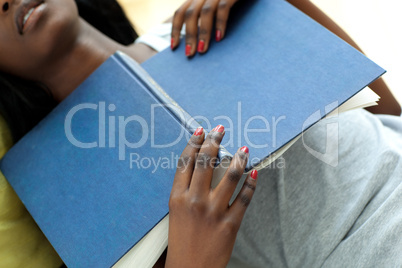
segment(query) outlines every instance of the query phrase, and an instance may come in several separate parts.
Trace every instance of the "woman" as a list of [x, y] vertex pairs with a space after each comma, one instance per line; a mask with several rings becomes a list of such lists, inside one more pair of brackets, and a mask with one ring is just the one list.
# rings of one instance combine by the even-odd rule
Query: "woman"
[[[143, 45], [123, 46], [102, 34], [78, 16], [77, 8], [72, 0], [36, 1], [26, 1], [22, 2], [1, 0], [2, 17], [0, 37], [3, 41], [0, 57], [0, 69], [12, 75], [15, 81], [23, 79], [37, 82], [39, 90], [47, 89], [56, 102], [61, 101], [83, 81], [92, 71], [117, 50], [123, 51], [141, 63], [145, 58], [145, 49], [149, 56], [153, 52]], [[248, 178], [235, 208], [239, 209], [228, 210], [226, 199], [217, 194], [209, 195], [201, 185], [207, 186], [211, 169], [203, 170], [200, 174], [198, 166], [194, 163], [194, 169], [177, 172], [171, 198], [171, 224], [169, 232], [169, 247], [166, 266], [173, 267], [186, 264], [213, 267], [223, 267], [228, 261], [245, 208], [244, 203], [248, 204], [255, 188], [256, 172]], [[335, 228], [329, 228], [334, 231], [327, 239], [305, 240], [309, 242], [330, 241], [320, 255], [313, 261], [307, 257], [309, 252], [317, 254], [318, 245], [310, 246], [296, 250], [297, 246], [289, 242], [289, 237], [280, 238], [271, 236], [292, 234], [291, 225], [278, 224], [276, 220], [282, 217], [292, 223], [295, 219], [289, 216], [270, 217], [273, 222], [267, 226], [273, 230], [256, 237], [249, 234], [260, 232], [263, 228], [255, 230], [248, 221], [240, 230], [238, 243], [235, 247], [235, 252], [239, 259], [258, 265], [272, 264], [273, 266], [286, 265], [296, 266], [303, 263], [318, 266], [331, 257], [331, 251], [342, 242], [341, 234], [347, 236], [346, 230], [351, 230], [351, 222], [357, 222], [359, 209], [355, 209], [348, 219], [348, 225], [342, 224], [341, 232]], [[216, 39], [221, 40], [224, 36], [224, 27], [230, 8], [235, 1], [219, 1], [187, 1], [176, 14], [173, 20], [172, 49], [179, 45], [178, 32], [184, 20], [186, 24], [186, 55], [191, 56], [197, 51], [204, 53], [208, 48], [210, 32], [212, 28], [212, 20], [217, 16]], [[192, 142], [183, 152], [196, 163], [195, 154], [198, 150], [191, 146], [193, 144], [200, 145], [203, 139], [204, 132], [200, 130], [192, 136]], [[297, 144], [288, 155], [291, 159], [290, 163], [297, 163], [304, 156]], [[278, 205], [279, 209], [272, 208], [267, 214], [276, 211], [281, 214], [291, 211], [282, 208], [286, 204], [287, 196], [279, 196], [280, 204], [271, 202]], [[228, 195], [235, 189], [226, 186], [228, 181], [238, 181], [239, 175], [231, 179], [227, 176], [220, 188]], [[284, 171], [272, 171], [280, 185], [279, 189], [286, 194], [286, 189], [281, 188], [285, 184], [283, 174], [276, 174]], [[292, 1], [297, 7], [307, 10], [312, 7], [311, 16], [316, 11], [308, 2]], [[218, 142], [225, 132], [219, 127], [209, 135]], [[243, 147], [238, 153], [236, 158], [243, 164], [249, 152]], [[254, 213], [250, 213], [249, 218], [256, 222], [256, 226], [262, 226], [254, 206]], [[291, 178], [295, 177], [293, 172], [304, 171], [299, 174], [312, 174], [295, 164]], [[320, 221], [319, 229], [307, 230], [318, 234], [322, 234], [322, 224], [328, 224], [328, 221]], [[391, 108], [390, 112], [397, 113], [399, 108], [394, 105], [380, 105], [385, 109]], [[348, 201], [338, 207], [335, 215], [342, 215], [342, 208], [350, 206]], [[295, 193], [305, 193], [299, 189], [312, 189], [310, 184], [293, 189]], [[197, 43], [197, 20], [201, 15], [201, 24], [199, 40]], [[259, 251], [254, 245], [268, 245], [272, 243], [272, 247]], [[26, 127], [23, 131], [17, 132], [12, 128], [15, 137], [19, 137], [30, 128]], [[363, 206], [371, 195], [367, 194], [364, 200], [358, 200], [359, 207]], [[209, 146], [208, 156], [216, 155], [216, 148]], [[207, 180], [200, 184], [198, 179], [205, 171]], [[380, 81], [378, 91], [384, 91], [387, 99], [387, 90]], [[320, 129], [310, 135], [312, 141], [319, 135]], [[327, 170], [311, 160], [311, 166], [316, 165], [318, 170]], [[197, 199], [196, 191], [186, 191], [187, 188], [198, 190], [201, 197]], [[237, 165], [235, 174], [239, 174], [243, 166]], [[195, 209], [189, 209], [185, 204], [196, 204]], [[50, 95], [42, 94], [38, 99], [42, 101]], [[316, 226], [306, 220], [304, 226]], [[205, 240], [205, 237], [214, 237], [214, 241]], [[268, 184], [264, 190], [275, 188]], [[258, 243], [248, 241], [252, 236]], [[271, 172], [267, 170], [265, 175], [270, 178]], [[194, 216], [204, 220], [194, 221]], [[296, 231], [297, 238], [304, 239]], [[395, 104], [392, 98], [388, 98], [389, 102]], [[318, 192], [323, 188], [318, 188], [313, 192]], [[343, 188], [338, 186], [336, 193]], [[184, 230], [182, 226], [191, 226]], [[284, 233], [278, 229], [287, 229]], [[46, 104], [52, 104], [51, 99]], [[325, 206], [323, 211], [329, 211]], [[210, 215], [215, 215], [212, 221]], [[260, 194], [261, 198], [267, 194]], [[15, 120], [7, 120], [11, 123]]]
[[[2, 47], [0, 55], [0, 69], [5, 72], [3, 81], [13, 94], [15, 99], [2, 95], [3, 112], [11, 126], [14, 141], [16, 141], [57, 103], [61, 101], [75, 89], [92, 72], [117, 50], [125, 52], [140, 63], [155, 52], [141, 44], [125, 46], [104, 35], [79, 16], [76, 4], [73, 0], [55, 0], [51, 1], [33, 0], [24, 1], [2, 0], [1, 5], [1, 33]], [[204, 225], [202, 221], [197, 221], [197, 234], [205, 233], [214, 234], [215, 239], [226, 247], [216, 245], [219, 252], [211, 248], [207, 251], [197, 250], [193, 257], [198, 259], [200, 264], [210, 260], [211, 255], [216, 257], [214, 262], [224, 264], [229, 258], [234, 242], [236, 230], [239, 226], [246, 207], [242, 205], [251, 199], [257, 175], [254, 171], [250, 176], [247, 185], [239, 196], [239, 201], [228, 208], [229, 200], [218, 196], [210, 199], [211, 208], [206, 216], [204, 211], [193, 210], [201, 220], [208, 216], [211, 221]], [[6, 227], [4, 234], [14, 234], [10, 237], [2, 236], [3, 247], [13, 245], [14, 251], [1, 251], [5, 255], [3, 260], [5, 266], [57, 266], [61, 263], [56, 254], [50, 251], [49, 246], [35, 229], [30, 218], [24, 216], [31, 224], [24, 229], [27, 237], [21, 238], [23, 242], [31, 241], [31, 247], [17, 246], [18, 222], [13, 218], [7, 217], [15, 228]], [[173, 216], [171, 226], [186, 225], [182, 222], [192, 220], [191, 213], [181, 210], [181, 203], [193, 200], [196, 193], [183, 194], [180, 189], [186, 182], [190, 185], [190, 178], [199, 176], [208, 177], [212, 170], [211, 164], [204, 168], [197, 166], [177, 171], [171, 203]], [[204, 133], [201, 128], [194, 134], [183, 154], [195, 162], [195, 155], [198, 151], [211, 159], [217, 155], [218, 145], [224, 134], [224, 127], [218, 127], [211, 132], [207, 141], [203, 143]], [[189, 257], [191, 253], [181, 233], [172, 232], [170, 249], [167, 258], [167, 266], [175, 268], [177, 263], [184, 264], [183, 257]], [[233, 170], [217, 192], [230, 193], [233, 180], [238, 180], [247, 161], [248, 149], [243, 147], [238, 154], [238, 162], [242, 165], [233, 166]], [[4, 204], [5, 209], [11, 213], [20, 210], [19, 214], [24, 214], [20, 204], [14, 196], [7, 199], [15, 204]], [[22, 258], [17, 253], [17, 249], [36, 250], [42, 254], [28, 254]], [[3, 179], [4, 188], [1, 195], [11, 194], [10, 189]], [[192, 179], [191, 186], [196, 192], [198, 186], [194, 182], [198, 179]], [[19, 111], [18, 117], [12, 112], [20, 107], [24, 110]], [[184, 255], [174, 252], [182, 252], [186, 248], [188, 254]], [[189, 230], [187, 238], [195, 235]], [[20, 124], [19, 120], [24, 120], [27, 124]], [[213, 221], [211, 215], [217, 215]], [[230, 229], [218, 229], [219, 226]]]
[[[1, 115], [7, 120], [11, 133], [7, 130], [3, 119], [1, 117], [1, 155], [3, 155], [9, 147], [28, 131], [58, 103], [52, 98], [45, 86], [37, 81], [27, 81], [10, 73], [13, 67], [6, 64], [6, 57], [11, 61], [17, 62], [28, 67], [30, 59], [23, 56], [14, 58], [15, 54], [7, 56], [4, 47], [12, 48], [12, 44], [18, 44], [19, 50], [14, 51], [21, 54], [24, 44], [34, 50], [38, 47], [37, 40], [47, 41], [46, 36], [49, 32], [43, 30], [43, 35], [34, 40], [28, 32], [21, 34], [23, 21], [20, 16], [16, 24], [16, 12], [21, 9], [22, 4], [32, 3], [36, 6], [38, 2], [6, 1], [1, 1], [1, 40], [2, 45], [1, 64], [0, 85], [1, 85], [0, 98]], [[60, 259], [27, 212], [3, 176], [1, 174], [0, 184], [0, 267], [58, 267], [63, 263]], [[99, 27], [112, 38], [127, 45], [132, 43], [137, 36], [118, 5], [115, 1], [90, 2], [92, 1], [77, 1], [81, 15], [95, 25]], [[73, 10], [72, 14], [77, 13], [74, 3], [69, 3]], [[60, 21], [56, 19], [56, 24], [60, 24], [61, 17]], [[44, 14], [48, 17], [52, 12]], [[108, 23], [105, 25], [105, 15]], [[39, 20], [40, 26], [43, 20]]]

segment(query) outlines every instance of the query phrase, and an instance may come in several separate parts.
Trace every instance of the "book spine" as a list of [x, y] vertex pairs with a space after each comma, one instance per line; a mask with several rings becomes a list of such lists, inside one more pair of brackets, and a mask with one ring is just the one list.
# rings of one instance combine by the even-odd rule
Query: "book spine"
[[[184, 109], [167, 94], [147, 72], [135, 61], [127, 55], [119, 51], [115, 53], [116, 59], [127, 68], [128, 71], [137, 79], [141, 82], [143, 86], [147, 88], [152, 95], [162, 104], [165, 105], [166, 110], [191, 133], [194, 133], [196, 129], [200, 126]], [[227, 158], [231, 159], [232, 155], [221, 145], [218, 155], [219, 159]]]

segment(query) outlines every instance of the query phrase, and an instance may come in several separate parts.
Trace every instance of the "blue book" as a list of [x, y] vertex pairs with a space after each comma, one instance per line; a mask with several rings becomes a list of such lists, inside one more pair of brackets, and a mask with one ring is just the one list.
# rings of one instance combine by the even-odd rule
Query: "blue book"
[[165, 50], [147, 61], [142, 66], [176, 102], [206, 129], [222, 124], [227, 128], [222, 144], [232, 155], [242, 146], [249, 146], [251, 155], [246, 171], [268, 164], [280, 154], [275, 154], [319, 120], [330, 113], [383, 74], [384, 70], [352, 47], [284, 0], [254, 0], [238, 2], [238, 6], [230, 13], [234, 18], [229, 25], [225, 38], [219, 43], [212, 42], [210, 49], [205, 55], [196, 54], [191, 60], [184, 57], [184, 39], [176, 51]]
[[[152, 90], [152, 85], [143, 81], [141, 77], [141, 67], [124, 55], [117, 53], [105, 62], [82, 84], [31, 131], [12, 147], [1, 161], [0, 168], [36, 222], [68, 267], [111, 267], [167, 215], [169, 197], [177, 161], [191, 134], [192, 129], [181, 124], [165, 104], [162, 96]], [[163, 253], [163, 246], [158, 254]]]
[[[167, 225], [168, 201], [177, 159], [195, 128], [200, 124], [207, 130], [221, 123], [227, 128], [220, 157], [233, 155], [239, 146], [249, 145], [251, 155], [247, 170], [263, 166], [271, 155], [290, 144], [300, 133], [360, 92], [367, 85], [381, 75], [384, 70], [283, 0], [243, 1], [235, 10], [225, 38], [220, 44], [213, 43], [208, 53], [189, 59], [184, 58], [184, 45], [174, 52], [166, 50], [143, 64], [144, 69], [120, 53], [113, 55], [51, 113], [9, 151], [0, 163], [0, 168], [42, 230], [68, 267], [119, 267], [128, 263], [134, 267], [152, 266], [167, 243]], [[160, 245], [160, 250], [152, 251], [142, 250], [147, 245]], [[148, 258], [150, 262], [136, 262]]]

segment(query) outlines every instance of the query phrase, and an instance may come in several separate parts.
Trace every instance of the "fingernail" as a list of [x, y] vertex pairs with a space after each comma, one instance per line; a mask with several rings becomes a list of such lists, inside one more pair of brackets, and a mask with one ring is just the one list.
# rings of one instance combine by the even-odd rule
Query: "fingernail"
[[248, 154], [249, 152], [249, 148], [247, 146], [243, 146], [243, 148], [242, 146], [240, 150], [245, 153]]
[[253, 170], [250, 175], [252, 179], [256, 180], [256, 179], [258, 175], [258, 171], [257, 170]]
[[198, 47], [198, 52], [201, 53], [204, 51], [205, 42], [203, 40], [199, 40]]
[[194, 133], [194, 136], [198, 136], [202, 135], [203, 131], [203, 129], [204, 128], [200, 127], [199, 128], [198, 127]]
[[221, 41], [222, 37], [222, 32], [220, 30], [216, 30], [216, 33], [215, 38], [217, 42]]
[[224, 129], [225, 128], [221, 125], [216, 126], [213, 130], [213, 131], [221, 133], [223, 133]]
[[186, 56], [190, 56], [191, 52], [191, 45], [187, 44], [185, 48], [185, 54]]
[[174, 38], [171, 38], [171, 48], [173, 51], [174, 47]]

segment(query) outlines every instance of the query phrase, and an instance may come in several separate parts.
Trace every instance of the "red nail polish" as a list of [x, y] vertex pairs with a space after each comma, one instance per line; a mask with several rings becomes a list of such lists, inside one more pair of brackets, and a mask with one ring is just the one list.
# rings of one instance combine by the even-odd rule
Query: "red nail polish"
[[198, 47], [198, 52], [200, 53], [204, 52], [204, 50], [205, 42], [203, 40], [199, 40]]
[[213, 131], [221, 133], [223, 133], [224, 129], [225, 128], [221, 125], [219, 125], [213, 129]]
[[253, 170], [250, 175], [252, 179], [256, 180], [256, 179], [258, 175], [258, 171], [257, 170]]
[[203, 131], [203, 129], [204, 128], [200, 127], [199, 128], [198, 127], [194, 133], [194, 136], [198, 136], [202, 135]]
[[187, 44], [185, 48], [185, 54], [186, 56], [190, 56], [191, 52], [191, 45]]
[[247, 146], [243, 146], [240, 150], [245, 153], [248, 154], [249, 152], [249, 148]]
[[221, 41], [222, 37], [222, 32], [220, 30], [216, 30], [216, 33], [215, 38], [217, 42]]
[[174, 38], [171, 38], [171, 48], [173, 51], [174, 47]]

